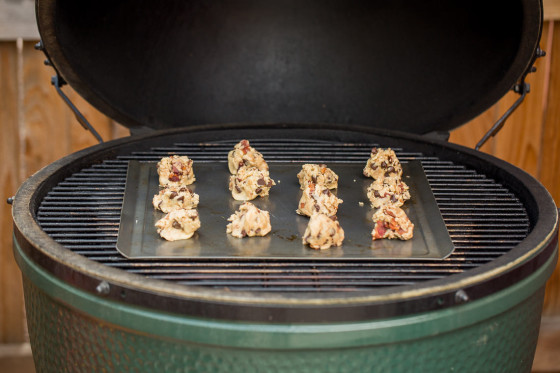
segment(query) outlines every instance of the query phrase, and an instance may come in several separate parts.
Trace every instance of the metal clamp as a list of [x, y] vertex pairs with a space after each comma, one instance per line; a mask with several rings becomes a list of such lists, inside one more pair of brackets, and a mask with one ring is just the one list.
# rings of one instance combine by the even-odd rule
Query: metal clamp
[[44, 47], [42, 41], [40, 41], [35, 45], [35, 49], [38, 50], [43, 51], [47, 57], [45, 61], [44, 60], [45, 65], [53, 67], [55, 71], [55, 75], [51, 79], [51, 83], [54, 87], [63, 100], [73, 112], [76, 118], [83, 128], [90, 131], [94, 137], [98, 140], [99, 143], [103, 143], [103, 139], [95, 129], [61, 89], [63, 85], [67, 84], [63, 78], [60, 75], [44, 51]]
[[525, 72], [522, 76], [519, 82], [512, 87], [512, 90], [521, 95], [513, 104], [498, 120], [476, 145], [474, 149], [479, 150], [487, 142], [489, 138], [495, 136], [502, 128], [509, 117], [517, 108], [522, 102], [530, 91], [530, 85], [524, 81], [528, 74], [536, 71], [536, 67], [533, 65], [537, 58], [544, 57], [546, 54], [546, 52], [537, 47], [534, 58], [530, 66]]

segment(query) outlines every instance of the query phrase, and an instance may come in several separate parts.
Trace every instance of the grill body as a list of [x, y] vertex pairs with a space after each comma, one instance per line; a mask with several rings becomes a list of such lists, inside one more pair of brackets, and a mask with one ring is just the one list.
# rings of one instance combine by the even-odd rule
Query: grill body
[[[545, 189], [527, 174], [497, 159], [467, 149], [424, 137], [360, 128], [346, 129], [325, 125], [320, 133], [303, 125], [256, 126], [236, 125], [161, 132], [141, 138], [120, 140], [83, 151], [45, 168], [22, 186], [14, 202], [15, 239], [14, 252], [23, 274], [30, 335], [37, 368], [47, 371], [133, 370], [144, 371], [387, 371], [439, 371], [457, 368], [509, 372], [530, 370], [537, 339], [545, 284], [555, 265], [557, 245], [557, 210]], [[195, 144], [187, 153], [200, 152], [200, 161], [222, 157], [208, 149], [235, 136], [264, 138], [273, 143], [281, 142], [285, 154], [303, 144], [321, 143], [332, 150], [329, 157], [366, 162], [367, 147], [360, 151], [359, 144], [399, 147], [402, 155], [422, 159], [428, 168], [440, 167], [448, 177], [427, 175], [456, 247], [452, 256], [442, 261], [404, 262], [335, 263], [335, 271], [328, 272], [322, 262], [242, 261], [209, 263], [202, 261], [143, 263], [128, 261], [115, 254], [110, 235], [98, 234], [99, 240], [74, 240], [52, 231], [53, 225], [78, 224], [82, 215], [102, 233], [111, 219], [111, 203], [100, 211], [77, 209], [65, 202], [63, 212], [51, 206], [53, 191], [75, 188], [76, 179], [114, 160], [158, 157], [161, 149], [177, 151], [176, 144]], [[464, 193], [490, 195], [500, 189], [512, 198], [496, 211], [500, 199], [495, 196], [491, 209], [482, 204], [467, 213], [453, 211], [449, 195], [458, 193], [457, 188], [466, 189]], [[97, 192], [115, 193], [120, 181], [88, 181]], [[469, 175], [458, 183], [472, 182], [479, 188], [463, 187], [448, 179], [455, 167]], [[514, 230], [500, 233], [485, 231], [491, 219]], [[301, 152], [298, 159], [328, 156], [328, 152], [317, 153]], [[274, 286], [274, 267], [287, 277]], [[281, 140], [288, 132], [298, 141]], [[457, 221], [465, 218], [468, 223], [458, 228]], [[170, 266], [176, 272], [165, 277]], [[50, 218], [59, 213], [56, 224]], [[305, 266], [311, 272], [302, 275]], [[332, 287], [337, 282], [346, 286]], [[273, 152], [264, 157], [274, 158]]]
[[545, 282], [555, 267], [555, 258], [522, 282], [482, 300], [450, 310], [442, 310], [403, 317], [356, 323], [286, 325], [280, 324], [225, 322], [168, 314], [106, 301], [76, 289], [46, 273], [34, 264], [16, 247], [16, 256], [24, 274], [24, 286], [29, 328], [36, 368], [38, 372], [85, 371], [248, 372], [255, 371], [316, 372], [412, 372], [468, 371], [485, 372], [530, 372], [538, 335]]

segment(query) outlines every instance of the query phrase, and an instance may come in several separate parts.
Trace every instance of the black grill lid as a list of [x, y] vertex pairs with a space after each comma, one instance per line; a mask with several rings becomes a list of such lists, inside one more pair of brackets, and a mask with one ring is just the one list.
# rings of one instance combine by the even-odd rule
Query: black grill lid
[[455, 128], [487, 109], [508, 91], [531, 65], [538, 45], [542, 24], [542, 4], [540, 0], [446, 1], [301, 0], [147, 1], [132, 0], [106, 1], [36, 0], [39, 29], [46, 52], [56, 69], [73, 88], [101, 111], [131, 128], [149, 127], [156, 129], [211, 123], [348, 123], [420, 133]]

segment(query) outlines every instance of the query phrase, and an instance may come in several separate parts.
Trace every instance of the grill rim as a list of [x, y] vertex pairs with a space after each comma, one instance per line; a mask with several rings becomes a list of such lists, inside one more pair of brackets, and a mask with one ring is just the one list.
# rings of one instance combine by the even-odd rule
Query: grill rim
[[[508, 253], [487, 263], [463, 273], [415, 284], [383, 288], [370, 291], [357, 291], [348, 296], [327, 293], [283, 294], [240, 292], [233, 294], [223, 290], [175, 284], [130, 273], [101, 264], [72, 252], [53, 240], [39, 226], [35, 218], [39, 203], [51, 188], [66, 177], [90, 164], [112, 157], [149, 139], [150, 147], [157, 147], [157, 142], [178, 133], [198, 133], [222, 131], [259, 130], [261, 135], [268, 130], [317, 130], [317, 124], [230, 124], [226, 125], [207, 125], [191, 128], [160, 131], [141, 136], [115, 140], [71, 154], [45, 167], [26, 181], [19, 189], [13, 204], [14, 239], [34, 261], [53, 275], [93, 294], [100, 281], [108, 281], [111, 291], [104, 297], [152, 308], [157, 308], [197, 315], [212, 315], [218, 318], [245, 320], [280, 318], [290, 315], [290, 321], [323, 321], [369, 319], [391, 315], [413, 313], [456, 305], [455, 291], [466, 290], [471, 300], [478, 299], [499, 288], [520, 280], [531, 273], [554, 253], [558, 237], [558, 221], [557, 210], [549, 193], [539, 182], [525, 172], [508, 163], [483, 153], [435, 139], [393, 131], [378, 130], [360, 126], [322, 125], [321, 129], [353, 135], [366, 133], [371, 135], [422, 143], [431, 153], [443, 148], [468, 155], [469, 167], [484, 168], [489, 164], [503, 179], [515, 179], [515, 183], [503, 183], [519, 196], [531, 199], [539, 211], [527, 211], [531, 220], [536, 222], [528, 236]], [[317, 315], [317, 308], [333, 311]], [[342, 308], [349, 312], [339, 312]]]

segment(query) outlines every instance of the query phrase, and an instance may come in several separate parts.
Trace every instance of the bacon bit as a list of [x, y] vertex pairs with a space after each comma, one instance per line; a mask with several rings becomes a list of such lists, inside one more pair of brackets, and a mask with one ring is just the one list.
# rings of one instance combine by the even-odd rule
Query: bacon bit
[[406, 231], [402, 229], [398, 229], [397, 233], [401, 235], [404, 235], [402, 234], [406, 233]]
[[314, 192], [315, 188], [315, 184], [314, 183], [310, 183], [308, 184], [310, 191], [310, 192]]
[[248, 141], [246, 140], [242, 140], [240, 143], [242, 147], [241, 151], [242, 149], [243, 154], [247, 154], [248, 150], [249, 152], [250, 145]]
[[398, 231], [396, 230], [400, 229], [400, 225], [394, 220], [396, 219], [391, 219], [391, 221], [389, 223], [389, 228], [393, 230], [394, 231]]
[[396, 218], [395, 214], [390, 210], [389, 209], [385, 209], [384, 212], [388, 215], [394, 218]]
[[376, 224], [373, 237], [372, 236], [373, 240], [383, 238], [385, 234], [386, 230], [386, 229], [382, 223], [383, 222], [377, 221]]
[[305, 203], [303, 202], [301, 204], [300, 202], [300, 207], [302, 210], [305, 206]]
[[182, 171], [179, 169], [174, 166], [176, 165], [172, 165], [172, 172], [176, 174], [180, 174], [178, 175], [182, 174]]
[[171, 174], [168, 179], [173, 182], [178, 182], [180, 180], [179, 175], [175, 174]]
[[325, 167], [324, 166], [321, 170], [321, 173], [324, 174], [325, 173], [327, 168]]

